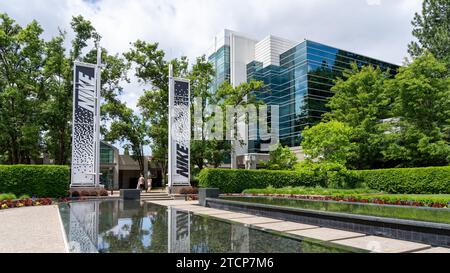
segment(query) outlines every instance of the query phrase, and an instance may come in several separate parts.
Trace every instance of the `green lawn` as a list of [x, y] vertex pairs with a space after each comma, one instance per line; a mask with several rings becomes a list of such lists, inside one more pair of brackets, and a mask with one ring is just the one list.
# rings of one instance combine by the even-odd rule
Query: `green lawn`
[[[450, 194], [389, 194], [365, 188], [353, 189], [338, 189], [315, 187], [293, 187], [277, 188], [270, 187], [263, 189], [249, 189], [242, 192], [246, 194], [280, 194], [318, 196], [329, 196], [337, 198], [345, 198], [353, 202], [370, 202], [370, 203], [383, 201], [392, 204], [405, 205], [406, 201], [410, 205], [435, 206], [448, 207], [450, 200]], [[413, 202], [422, 203], [420, 204], [413, 204]]]
[[380, 192], [376, 190], [366, 189], [368, 188], [344, 189], [339, 189], [316, 187], [288, 187], [280, 188], [268, 187], [264, 189], [248, 189], [243, 191], [243, 193], [252, 194], [287, 194], [310, 195], [331, 195], [352, 194], [380, 194]]

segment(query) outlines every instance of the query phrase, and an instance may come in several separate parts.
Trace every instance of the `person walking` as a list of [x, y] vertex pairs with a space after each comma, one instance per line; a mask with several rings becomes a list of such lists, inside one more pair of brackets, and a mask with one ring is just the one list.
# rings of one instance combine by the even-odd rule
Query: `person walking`
[[152, 178], [149, 177], [147, 180], [147, 192], [150, 192], [152, 187]]
[[142, 185], [143, 187], [145, 183], [145, 179], [143, 175], [144, 174], [141, 174], [139, 179], [138, 182], [136, 190], [137, 189], [142, 190]]

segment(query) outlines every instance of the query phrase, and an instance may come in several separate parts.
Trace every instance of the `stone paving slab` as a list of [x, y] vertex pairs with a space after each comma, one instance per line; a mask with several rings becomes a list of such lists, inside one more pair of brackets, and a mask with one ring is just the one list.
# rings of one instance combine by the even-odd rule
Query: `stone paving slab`
[[279, 231], [285, 232], [286, 231], [303, 230], [307, 229], [318, 228], [318, 226], [316, 226], [305, 224], [293, 222], [283, 221], [285, 222], [269, 223], [259, 224], [255, 224], [255, 226], [260, 227], [265, 229], [269, 229]]
[[214, 217], [222, 219], [231, 220], [242, 218], [251, 218], [255, 216], [253, 215], [245, 214], [241, 213], [237, 213], [229, 212], [228, 213], [216, 215], [214, 215]]
[[344, 231], [335, 229], [327, 228], [317, 228], [315, 229], [309, 229], [303, 230], [289, 231], [288, 233], [301, 236], [320, 240], [325, 241], [331, 241], [341, 239], [345, 239], [363, 236], [365, 236], [365, 234], [358, 233], [354, 232]]
[[267, 223], [282, 222], [282, 220], [272, 219], [274, 218], [261, 217], [253, 216], [255, 217], [241, 218], [236, 218], [232, 219], [233, 221], [245, 224], [258, 224]]
[[358, 248], [368, 250], [372, 252], [383, 253], [395, 253], [410, 252], [422, 250], [430, 247], [429, 245], [418, 243], [388, 238], [381, 237], [377, 236], [365, 236], [365, 237], [343, 240], [338, 240], [333, 242], [335, 243]]
[[216, 215], [227, 214], [231, 213], [229, 211], [217, 210], [204, 210], [194, 211], [196, 210], [192, 211], [196, 214], [205, 215], [215, 216]]
[[57, 205], [42, 206], [18, 208], [8, 209], [0, 211], [0, 253], [62, 253], [66, 252], [66, 244]]
[[450, 253], [450, 249], [449, 248], [439, 247], [434, 247], [432, 248], [431, 248], [419, 251], [413, 252], [416, 253]]
[[178, 205], [174, 205], [176, 206], [170, 206], [176, 209], [185, 210], [194, 211], [192, 212], [199, 211], [209, 211], [213, 210], [211, 208], [207, 208], [199, 206], [191, 205], [182, 206]]

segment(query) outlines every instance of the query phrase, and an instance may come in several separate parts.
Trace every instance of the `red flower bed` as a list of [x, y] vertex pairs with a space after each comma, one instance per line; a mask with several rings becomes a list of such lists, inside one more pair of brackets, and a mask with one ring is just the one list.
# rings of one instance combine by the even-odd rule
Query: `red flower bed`
[[0, 201], [0, 209], [4, 209], [18, 207], [34, 206], [51, 205], [52, 203], [52, 199], [48, 198], [39, 198], [35, 199], [27, 198], [26, 199], [6, 200]]
[[345, 202], [360, 203], [368, 203], [384, 205], [393, 205], [408, 206], [425, 207], [442, 208], [446, 208], [448, 204], [444, 203], [434, 202], [428, 203], [416, 201], [402, 200], [384, 200], [380, 198], [370, 198], [372, 199], [364, 198], [349, 197], [339, 196], [329, 196], [307, 195], [283, 194], [254, 194], [224, 194], [224, 196], [239, 197], [253, 196], [256, 197], [268, 197], [285, 198], [306, 200], [329, 201]]

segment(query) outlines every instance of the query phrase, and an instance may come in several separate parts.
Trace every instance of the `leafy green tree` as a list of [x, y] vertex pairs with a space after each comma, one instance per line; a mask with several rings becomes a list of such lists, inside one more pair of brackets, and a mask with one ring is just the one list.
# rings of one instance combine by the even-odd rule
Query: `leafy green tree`
[[355, 149], [355, 145], [352, 141], [352, 128], [346, 124], [342, 122], [332, 120], [332, 121], [320, 123], [303, 131], [302, 134], [303, 139], [302, 143], [302, 147], [306, 155], [308, 155], [312, 161], [321, 161], [336, 162], [342, 164], [346, 164], [347, 160], [352, 157], [352, 154]]
[[408, 48], [411, 56], [415, 57], [419, 57], [426, 51], [430, 52], [439, 60], [443, 61], [450, 67], [450, 0], [424, 0], [423, 2], [421, 14], [416, 13], [413, 21], [412, 22], [414, 28], [413, 33], [417, 40], [410, 43]]
[[244, 82], [234, 88], [229, 82], [225, 82], [217, 89], [215, 97], [214, 102], [222, 106], [230, 105], [233, 106], [246, 106], [250, 104], [259, 105], [263, 104], [262, 101], [257, 99], [255, 92], [259, 92], [264, 90], [266, 88], [264, 82], [255, 80], [251, 80], [248, 82]]
[[61, 32], [46, 44], [46, 57], [44, 65], [45, 89], [46, 87], [45, 98], [43, 105], [42, 118], [46, 150], [55, 160], [56, 164], [66, 164], [68, 159], [71, 139], [70, 135], [71, 129], [69, 122], [72, 109], [71, 91], [72, 86], [70, 82], [72, 71], [70, 59], [65, 56], [65, 33]]
[[400, 161], [402, 166], [416, 166], [447, 165], [450, 161], [450, 79], [445, 63], [438, 61], [431, 53], [427, 53], [417, 58], [409, 65], [401, 68], [395, 79], [390, 82], [389, 88], [391, 92], [397, 94], [394, 104], [393, 113], [398, 119], [392, 126], [399, 128], [387, 136], [389, 145], [383, 153], [386, 158]]
[[[71, 27], [75, 34], [74, 38], [71, 42], [71, 47], [69, 56], [65, 54], [65, 33], [63, 32], [46, 43], [46, 49], [44, 69], [45, 83], [45, 98], [42, 122], [44, 127], [45, 143], [46, 149], [55, 160], [57, 164], [67, 164], [70, 154], [73, 87], [73, 67], [74, 61], [82, 61], [88, 63], [97, 63], [97, 47], [101, 38], [89, 21], [80, 16], [72, 17]], [[106, 134], [106, 123], [119, 116], [117, 111], [121, 109], [120, 102], [117, 97], [122, 92], [122, 88], [119, 82], [128, 80], [126, 76], [129, 67], [125, 60], [117, 55], [108, 55], [107, 49], [101, 49], [103, 65], [101, 79], [101, 95], [102, 99], [101, 112], [103, 124], [101, 133]], [[94, 47], [87, 49], [89, 40], [94, 41]], [[86, 55], [82, 52], [87, 50]]]
[[41, 36], [43, 30], [37, 22], [33, 21], [26, 26], [22, 27], [6, 14], [0, 12], [0, 125], [1, 153], [6, 155], [7, 161], [12, 164], [23, 163], [28, 163], [39, 155], [41, 138], [40, 135], [41, 126], [39, 121], [42, 104], [41, 98], [44, 83], [41, 71], [43, 64], [44, 42]]
[[[225, 126], [224, 135], [224, 139], [227, 139], [227, 135], [235, 139], [242, 139], [243, 136], [239, 136], [238, 126], [238, 115], [241, 114], [236, 111], [233, 117], [227, 116], [231, 113], [227, 113], [227, 107], [230, 106], [235, 110], [239, 107], [247, 108], [250, 105], [257, 107], [264, 104], [262, 100], [258, 100], [255, 93], [265, 91], [266, 87], [263, 81], [251, 80], [248, 82], [244, 82], [235, 87], [233, 87], [228, 81], [221, 84], [216, 92], [212, 102], [222, 108], [223, 116], [223, 123]], [[228, 146], [230, 150], [232, 159], [235, 155], [237, 147], [245, 145], [244, 141], [239, 140], [237, 141], [230, 141], [226, 143], [228, 153]], [[237, 121], [230, 129], [228, 124], [227, 120], [232, 120]], [[249, 123], [249, 114], [246, 114], [245, 118], [245, 122]]]
[[166, 180], [168, 161], [168, 88], [169, 64], [173, 64], [174, 76], [183, 77], [187, 76], [188, 64], [186, 57], [169, 61], [165, 60], [165, 54], [163, 50], [158, 49], [158, 43], [150, 43], [139, 40], [132, 44], [132, 48], [124, 54], [125, 58], [132, 64], [135, 70], [135, 75], [138, 79], [140, 83], [151, 86], [151, 89], [145, 91], [143, 96], [139, 98], [138, 105], [144, 120], [149, 126], [147, 130], [147, 135], [151, 140], [150, 144], [153, 160], [162, 166], [162, 170], [164, 181]]
[[284, 147], [279, 143], [278, 143], [276, 148], [273, 150], [269, 152], [270, 158], [268, 162], [264, 164], [268, 169], [273, 170], [293, 170], [298, 160], [298, 159], [294, 152], [288, 147]]
[[112, 121], [109, 129], [105, 135], [105, 140], [113, 142], [118, 141], [125, 143], [124, 148], [132, 151], [132, 158], [139, 163], [141, 173], [144, 173], [144, 147], [150, 143], [147, 136], [148, 126], [144, 119], [133, 113], [132, 109], [128, 108], [124, 103], [114, 105], [118, 117]]
[[[195, 139], [191, 141], [191, 170], [195, 170], [194, 173], [195, 174], [202, 170], [207, 164], [217, 168], [221, 165], [226, 157], [230, 152], [230, 142], [220, 139], [207, 139], [205, 128], [205, 124], [215, 116], [206, 116], [207, 106], [217, 101], [217, 93], [211, 93], [209, 89], [214, 77], [214, 70], [212, 64], [208, 62], [204, 55], [197, 59], [189, 73], [189, 77], [191, 86], [191, 102], [199, 98], [201, 99], [201, 104], [196, 107], [200, 107], [202, 115], [201, 118], [201, 124], [196, 125], [194, 121], [192, 121], [193, 130], [198, 130], [200, 133], [200, 139]], [[192, 118], [194, 118], [194, 104], [192, 104], [191, 110], [192, 114]], [[196, 126], [200, 126], [200, 128], [193, 128]]]
[[380, 128], [380, 122], [385, 119], [392, 117], [390, 106], [393, 100], [385, 90], [385, 83], [390, 78], [390, 74], [372, 66], [365, 66], [360, 69], [353, 63], [352, 69], [344, 72], [342, 77], [337, 79], [335, 86], [331, 89], [335, 94], [329, 100], [328, 105], [330, 112], [325, 114], [325, 121], [333, 120], [347, 124], [351, 128], [352, 134], [351, 142], [355, 144], [355, 153], [352, 153], [350, 158], [347, 158], [347, 163], [350, 167], [360, 169], [380, 167], [384, 164], [381, 153], [382, 147], [382, 132]]

